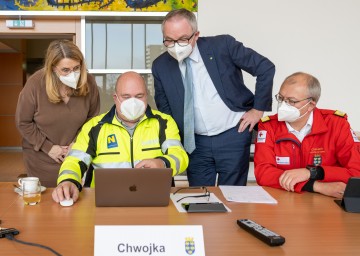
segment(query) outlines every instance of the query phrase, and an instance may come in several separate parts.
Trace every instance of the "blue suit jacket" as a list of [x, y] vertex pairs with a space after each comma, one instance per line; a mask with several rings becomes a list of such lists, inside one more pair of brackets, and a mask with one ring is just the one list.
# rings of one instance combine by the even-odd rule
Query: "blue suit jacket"
[[[199, 37], [197, 43], [198, 48], [207, 70], [221, 98], [230, 109], [237, 112], [249, 110], [253, 108], [263, 111], [271, 111], [272, 103], [272, 95], [273, 79], [275, 71], [275, 66], [271, 61], [249, 48], [244, 47], [242, 43], [237, 41], [231, 35], [220, 35], [213, 37]], [[169, 114], [175, 119], [180, 131], [181, 138], [183, 138], [184, 93], [184, 87], [178, 62], [166, 52], [161, 55], [153, 62], [152, 73], [154, 77], [155, 97], [157, 108], [162, 112]], [[252, 75], [257, 77], [255, 96], [245, 85], [243, 79], [242, 70]]]

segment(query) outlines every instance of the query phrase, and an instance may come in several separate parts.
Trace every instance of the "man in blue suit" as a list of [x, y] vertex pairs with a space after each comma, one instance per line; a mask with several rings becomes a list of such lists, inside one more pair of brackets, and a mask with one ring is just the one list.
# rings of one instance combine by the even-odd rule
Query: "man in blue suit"
[[[193, 13], [185, 9], [180, 9], [169, 12], [162, 23], [163, 43], [167, 48], [167, 52], [162, 54], [153, 62], [152, 71], [154, 77], [155, 95], [155, 100], [159, 110], [172, 116], [178, 124], [183, 144], [190, 157], [189, 165], [187, 172], [190, 186], [212, 186], [216, 184], [216, 179], [218, 185], [246, 185], [248, 172], [251, 138], [251, 131], [263, 115], [263, 111], [271, 111], [272, 103], [272, 90], [275, 67], [271, 61], [239, 42], [229, 35], [223, 35], [211, 37], [199, 37], [196, 18]], [[257, 78], [255, 95], [244, 85], [242, 70]]]

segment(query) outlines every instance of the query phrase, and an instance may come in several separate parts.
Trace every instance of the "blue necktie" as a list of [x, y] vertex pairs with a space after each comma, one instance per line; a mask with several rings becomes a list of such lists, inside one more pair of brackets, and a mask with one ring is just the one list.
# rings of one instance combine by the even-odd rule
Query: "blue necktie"
[[191, 64], [191, 62], [190, 64], [191, 59], [186, 57], [184, 61], [186, 65], [185, 77], [183, 79], [185, 92], [184, 93], [184, 147], [186, 151], [190, 154], [195, 150], [194, 123], [194, 111], [193, 88], [193, 84]]

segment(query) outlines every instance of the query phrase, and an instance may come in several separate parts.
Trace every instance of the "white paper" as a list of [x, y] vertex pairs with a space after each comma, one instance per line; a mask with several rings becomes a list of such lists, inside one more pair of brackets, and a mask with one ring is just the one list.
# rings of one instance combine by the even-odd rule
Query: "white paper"
[[[202, 195], [205, 193], [176, 193], [175, 195], [171, 193], [170, 198], [179, 212], [185, 213], [187, 212], [182, 206], [183, 203], [222, 203], [222, 201], [216, 197], [215, 193], [210, 193], [209, 201], [207, 197], [190, 197], [182, 199], [179, 203], [176, 201], [180, 199], [187, 196], [193, 196]], [[231, 212], [231, 208], [230, 210], [224, 203], [225, 208], [230, 212]]]
[[267, 192], [261, 187], [259, 186], [219, 186], [223, 194], [227, 201], [239, 202], [244, 203], [258, 203], [273, 204], [277, 204], [277, 200], [276, 200]]
[[105, 255], [110, 256], [115, 255], [132, 256], [137, 255], [142, 256], [146, 255], [157, 256], [186, 256], [190, 255], [195, 256], [205, 256], [205, 251], [202, 226], [198, 225], [144, 225], [131, 225], [111, 226], [97, 225], [95, 227], [94, 244], [94, 256], [101, 256]]

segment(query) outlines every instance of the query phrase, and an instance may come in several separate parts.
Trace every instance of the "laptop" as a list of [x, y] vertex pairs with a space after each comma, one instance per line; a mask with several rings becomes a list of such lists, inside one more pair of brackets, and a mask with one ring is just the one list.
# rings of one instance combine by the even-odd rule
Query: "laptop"
[[140, 207], [147, 206], [151, 207], [158, 206], [166, 206], [169, 204], [172, 179], [172, 169], [168, 168], [141, 168], [137, 169], [129, 168], [99, 168], [94, 170], [95, 178], [95, 203], [97, 207]]

